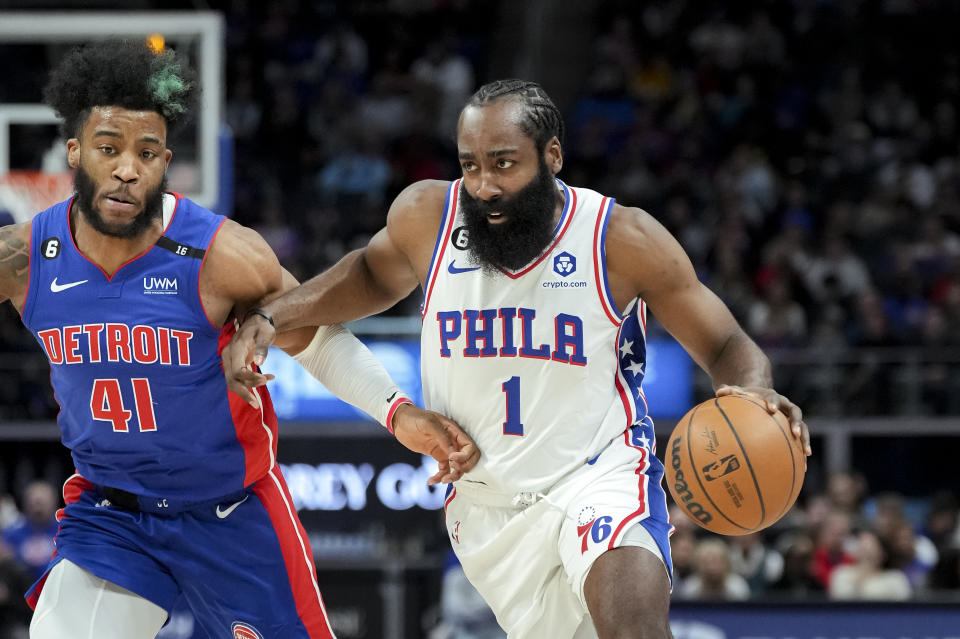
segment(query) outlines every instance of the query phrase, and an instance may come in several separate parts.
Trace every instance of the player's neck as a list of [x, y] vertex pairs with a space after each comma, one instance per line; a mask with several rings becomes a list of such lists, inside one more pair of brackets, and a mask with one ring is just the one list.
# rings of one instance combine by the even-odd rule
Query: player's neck
[[121, 266], [149, 250], [163, 233], [162, 220], [158, 218], [141, 234], [133, 238], [119, 238], [104, 234], [90, 225], [75, 204], [71, 213], [71, 229], [74, 241], [79, 251], [88, 259], [97, 265], [109, 276], [113, 276]]
[[557, 201], [555, 207], [553, 219], [553, 225], [555, 229], [559, 223], [561, 218], [566, 204], [564, 196], [561, 192], [557, 197]]

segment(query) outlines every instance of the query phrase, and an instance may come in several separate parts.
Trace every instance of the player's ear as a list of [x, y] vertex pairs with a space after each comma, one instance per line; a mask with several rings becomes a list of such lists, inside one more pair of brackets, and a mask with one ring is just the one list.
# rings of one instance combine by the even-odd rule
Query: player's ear
[[562, 168], [563, 160], [562, 148], [558, 138], [554, 136], [547, 143], [544, 153], [546, 165], [553, 175], [558, 174]]
[[80, 141], [76, 138], [67, 139], [67, 159], [69, 167], [74, 169], [78, 167], [80, 163]]

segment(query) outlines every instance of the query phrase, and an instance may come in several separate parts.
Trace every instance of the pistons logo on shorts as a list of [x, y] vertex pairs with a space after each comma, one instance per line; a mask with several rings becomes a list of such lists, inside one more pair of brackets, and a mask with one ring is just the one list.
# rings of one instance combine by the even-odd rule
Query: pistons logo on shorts
[[237, 621], [232, 624], [231, 629], [233, 639], [263, 639], [262, 635], [253, 627], [245, 623]]

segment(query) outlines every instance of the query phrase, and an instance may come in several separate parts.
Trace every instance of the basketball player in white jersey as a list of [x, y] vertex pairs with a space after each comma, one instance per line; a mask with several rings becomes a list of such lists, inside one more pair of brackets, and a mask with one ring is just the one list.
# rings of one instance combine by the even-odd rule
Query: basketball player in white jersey
[[336, 266], [267, 305], [277, 327], [252, 316], [223, 355], [229, 384], [243, 396], [267, 378], [244, 368], [245, 361], [262, 361], [275, 332], [305, 325], [348, 321], [387, 309], [420, 285], [423, 289], [422, 372], [427, 406], [456, 420], [479, 446], [483, 457], [448, 493], [445, 518], [450, 540], [469, 578], [487, 601], [511, 639], [605, 637], [670, 638], [668, 611], [671, 575], [667, 510], [661, 481], [664, 468], [654, 454], [655, 436], [641, 385], [645, 372], [645, 331], [647, 307], [710, 375], [718, 395], [745, 394], [762, 399], [770, 412], [783, 411], [809, 454], [809, 436], [799, 408], [773, 390], [769, 362], [717, 297], [697, 280], [691, 263], [675, 239], [650, 215], [587, 189], [568, 186], [555, 177], [562, 167], [562, 122], [558, 111], [541, 87], [513, 79], [484, 85], [470, 100], [460, 116], [456, 138], [463, 177], [455, 182], [422, 181], [406, 188], [391, 205], [386, 225], [365, 248], [347, 255]]

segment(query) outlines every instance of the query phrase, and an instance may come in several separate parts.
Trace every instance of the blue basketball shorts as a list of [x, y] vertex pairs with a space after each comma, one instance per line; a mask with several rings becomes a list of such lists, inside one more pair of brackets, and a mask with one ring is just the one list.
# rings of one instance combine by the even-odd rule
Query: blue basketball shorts
[[76, 474], [64, 484], [65, 507], [58, 513], [59, 524], [55, 553], [45, 574], [26, 595], [31, 607], [35, 606], [49, 570], [64, 557], [99, 577], [127, 589], [170, 611], [181, 594], [201, 626], [210, 636], [249, 639], [330, 639], [334, 637], [318, 586], [311, 548], [279, 468], [275, 466], [265, 477], [228, 501], [190, 510], [171, 516], [122, 509], [110, 503], [92, 483]]

